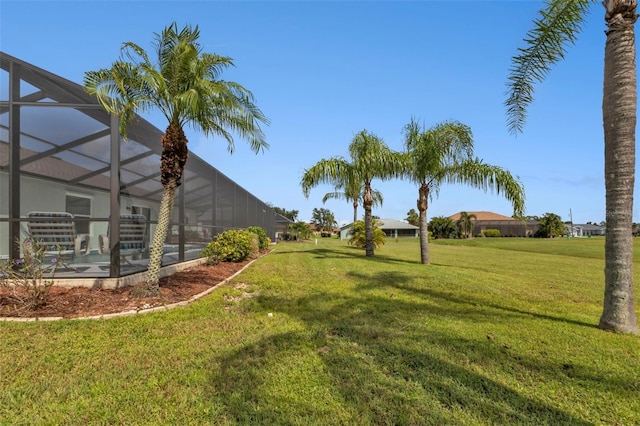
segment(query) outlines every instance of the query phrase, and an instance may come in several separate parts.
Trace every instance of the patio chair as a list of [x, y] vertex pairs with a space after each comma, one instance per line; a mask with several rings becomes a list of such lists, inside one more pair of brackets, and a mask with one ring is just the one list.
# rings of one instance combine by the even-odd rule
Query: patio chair
[[45, 255], [58, 258], [58, 267], [63, 266], [69, 269], [76, 270], [66, 262], [71, 261], [78, 256], [84, 256], [88, 254], [90, 249], [89, 243], [90, 239], [90, 234], [77, 234], [73, 215], [66, 212], [30, 212], [28, 215], [28, 237], [37, 242], [45, 247]]
[[[144, 215], [120, 215], [120, 253], [121, 261], [133, 266], [133, 265], [127, 257], [132, 257], [135, 255], [141, 254], [147, 251], [146, 218]], [[110, 254], [109, 235], [109, 228], [106, 235], [99, 235], [99, 254]]]

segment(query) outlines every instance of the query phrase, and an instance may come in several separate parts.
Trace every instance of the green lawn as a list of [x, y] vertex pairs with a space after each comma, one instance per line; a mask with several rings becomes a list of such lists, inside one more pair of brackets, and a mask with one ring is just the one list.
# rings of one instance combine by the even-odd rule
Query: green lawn
[[0, 424], [252, 424], [443, 425], [528, 424], [535, 425], [640, 424], [640, 337], [603, 332], [597, 328], [603, 295], [603, 239], [540, 240], [499, 238], [464, 241], [432, 241], [432, 266], [420, 265], [417, 240], [388, 241], [372, 258], [336, 239], [305, 243], [282, 243], [229, 284], [197, 303], [167, 312], [108, 320], [23, 323], [0, 323]]

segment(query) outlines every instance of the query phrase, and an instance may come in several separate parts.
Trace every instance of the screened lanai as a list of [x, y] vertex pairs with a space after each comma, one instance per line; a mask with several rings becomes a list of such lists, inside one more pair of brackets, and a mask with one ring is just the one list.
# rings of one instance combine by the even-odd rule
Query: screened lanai
[[[162, 131], [140, 117], [130, 124], [126, 142], [118, 134], [118, 117], [110, 115], [79, 85], [6, 54], [0, 51], [0, 258], [19, 259], [22, 241], [44, 235], [48, 238], [57, 233], [71, 239], [62, 267], [57, 267], [56, 276], [117, 278], [145, 270], [148, 262], [150, 241], [156, 226], [162, 189], [159, 172]], [[258, 226], [266, 230], [270, 238], [275, 239], [275, 213], [273, 209], [200, 158], [190, 152], [181, 186], [177, 193], [168, 235], [163, 246], [163, 266], [198, 258], [201, 250], [216, 234], [228, 229]]]

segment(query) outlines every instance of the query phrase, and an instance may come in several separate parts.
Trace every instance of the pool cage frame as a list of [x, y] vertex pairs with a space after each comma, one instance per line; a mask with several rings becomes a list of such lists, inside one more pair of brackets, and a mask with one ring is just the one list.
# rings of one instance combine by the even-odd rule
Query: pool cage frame
[[[97, 256], [98, 239], [109, 231], [108, 266], [103, 256], [101, 277], [116, 278], [140, 271], [125, 271], [120, 254], [120, 217], [143, 211], [146, 216], [149, 241], [157, 222], [157, 213], [163, 189], [160, 180], [161, 131], [138, 115], [128, 127], [128, 138], [125, 142], [118, 132], [119, 118], [106, 112], [94, 97], [87, 94], [80, 85], [4, 53], [0, 53], [0, 257], [18, 259], [21, 255], [21, 241], [28, 237], [28, 214], [32, 211], [64, 211], [75, 208], [72, 201], [81, 200], [75, 216], [76, 224], [90, 234], [90, 252]], [[260, 200], [195, 154], [190, 153], [180, 187], [176, 194], [169, 234], [164, 249], [171, 249], [163, 259], [163, 264], [179, 263], [199, 256], [199, 250], [218, 233], [231, 229], [259, 226], [274, 240], [276, 215], [272, 207]], [[85, 196], [90, 207], [83, 206]], [[147, 269], [142, 260], [141, 269]]]

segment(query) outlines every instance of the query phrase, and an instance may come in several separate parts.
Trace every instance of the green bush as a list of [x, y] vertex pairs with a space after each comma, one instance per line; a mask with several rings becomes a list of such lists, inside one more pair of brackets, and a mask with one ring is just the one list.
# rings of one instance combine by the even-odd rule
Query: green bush
[[[357, 247], [364, 248], [366, 247], [365, 225], [364, 221], [357, 221], [352, 224], [352, 228], [349, 230], [348, 234], [351, 238], [348, 243]], [[386, 234], [374, 224], [373, 229], [373, 246], [376, 248], [382, 247], [385, 243]]]
[[215, 240], [211, 242], [203, 249], [202, 254], [213, 262], [219, 261], [240, 262], [244, 261], [251, 255], [253, 250], [253, 255], [257, 256], [258, 238], [254, 233], [247, 230], [234, 229], [225, 231], [217, 236]]
[[259, 250], [264, 250], [268, 248], [271, 242], [270, 238], [268, 237], [267, 233], [263, 228], [256, 226], [251, 226], [246, 229], [258, 236]]
[[484, 232], [485, 237], [500, 237], [501, 235], [499, 230], [497, 229], [486, 229]]
[[217, 265], [221, 260], [221, 254], [218, 246], [214, 241], [210, 241], [203, 249], [201, 253], [201, 257], [205, 257], [207, 259], [206, 262], [209, 265]]

